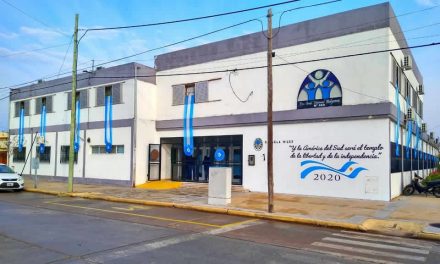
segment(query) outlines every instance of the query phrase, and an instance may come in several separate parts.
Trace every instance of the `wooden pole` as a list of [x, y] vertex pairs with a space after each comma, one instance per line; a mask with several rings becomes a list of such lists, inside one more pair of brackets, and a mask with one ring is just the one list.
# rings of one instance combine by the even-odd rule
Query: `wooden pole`
[[78, 25], [79, 15], [76, 13], [75, 17], [74, 40], [73, 41], [74, 46], [73, 53], [72, 77], [71, 105], [70, 133], [69, 161], [68, 187], [68, 192], [73, 192], [74, 160], [75, 153], [74, 151], [74, 147], [76, 119], [76, 111], [80, 111], [80, 109], [76, 109], [76, 103], [77, 69], [78, 47]]
[[267, 71], [268, 91], [267, 126], [268, 156], [267, 163], [268, 185], [268, 212], [272, 213], [274, 208], [273, 199], [273, 144], [273, 115], [272, 110], [273, 92], [272, 59], [272, 11], [270, 8], [267, 15], [268, 21], [268, 34], [267, 38], [268, 40], [267, 63], [268, 64]]

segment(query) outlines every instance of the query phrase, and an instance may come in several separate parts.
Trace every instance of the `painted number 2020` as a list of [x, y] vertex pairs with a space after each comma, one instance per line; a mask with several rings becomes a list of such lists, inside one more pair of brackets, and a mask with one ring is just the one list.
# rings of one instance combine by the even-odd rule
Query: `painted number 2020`
[[341, 178], [340, 175], [336, 174], [314, 174], [314, 180], [317, 181], [340, 181]]

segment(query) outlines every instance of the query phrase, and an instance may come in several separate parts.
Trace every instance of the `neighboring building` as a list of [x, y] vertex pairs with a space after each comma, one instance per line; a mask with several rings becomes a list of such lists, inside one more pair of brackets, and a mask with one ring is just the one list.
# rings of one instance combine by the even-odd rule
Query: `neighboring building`
[[8, 133], [6, 132], [0, 132], [0, 163], [7, 164], [8, 152]]
[[[439, 149], [438, 140], [427, 134], [423, 119], [423, 79], [409, 50], [375, 53], [366, 55], [327, 60], [316, 60], [328, 57], [405, 47], [407, 44], [390, 5], [385, 3], [282, 27], [274, 39], [274, 65], [290, 62], [309, 61], [295, 65], [274, 66], [273, 70], [274, 82], [274, 172], [275, 192], [378, 200], [387, 201], [399, 195], [414, 173], [426, 175], [435, 167]], [[259, 32], [251, 34], [156, 56], [156, 69], [133, 63], [78, 75], [81, 105], [88, 107], [81, 110], [81, 138], [75, 174], [76, 180], [138, 185], [148, 180], [169, 179], [177, 181], [207, 182], [210, 166], [232, 166], [233, 183], [253, 191], [267, 192], [266, 160], [267, 156], [266, 127], [267, 94], [266, 63], [266, 38]], [[16, 147], [21, 107], [28, 116], [24, 117], [25, 147], [29, 148], [31, 142], [29, 133], [39, 131], [40, 121], [39, 109], [44, 96], [46, 104], [53, 105], [47, 115], [46, 155], [46, 165], [41, 160], [39, 174], [58, 177], [67, 175], [66, 155], [68, 150], [70, 113], [68, 103], [69, 77], [17, 89], [11, 92], [11, 132]], [[120, 98], [113, 107], [113, 154], [105, 154], [104, 133], [104, 93], [108, 86], [119, 91], [113, 99]], [[23, 164], [20, 153], [15, 148], [12, 162], [18, 167]], [[119, 76], [131, 76], [126, 78], [111, 78]], [[236, 68], [249, 68], [232, 72]]]

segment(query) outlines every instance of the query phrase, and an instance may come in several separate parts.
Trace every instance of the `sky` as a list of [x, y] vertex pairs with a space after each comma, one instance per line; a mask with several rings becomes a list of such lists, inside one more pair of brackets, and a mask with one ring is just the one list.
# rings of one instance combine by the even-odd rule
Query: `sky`
[[[79, 14], [79, 29], [134, 25], [188, 18], [226, 12], [286, 1], [284, 0], [255, 0], [251, 1], [239, 0], [146, 0], [73, 0], [67, 1], [45, 0], [0, 0], [0, 8], [3, 12], [0, 18], [0, 130], [8, 130], [8, 99], [2, 99], [9, 94], [7, 87], [52, 76], [66, 76], [72, 68], [72, 54], [71, 37], [73, 33], [75, 14]], [[78, 69], [91, 69], [93, 59], [95, 65], [198, 35], [254, 18], [264, 18], [268, 10], [262, 9], [249, 12], [198, 21], [134, 29], [88, 32], [82, 39], [79, 46]], [[404, 16], [398, 18], [403, 30], [425, 27], [405, 33], [409, 46], [425, 43], [440, 42], [440, 5], [440, 0], [391, 0], [390, 2], [397, 15], [433, 7], [432, 9]], [[440, 45], [436, 47], [412, 50], [415, 60], [423, 75], [425, 88], [424, 117], [430, 131], [434, 130], [436, 135], [440, 136], [440, 88], [437, 84], [438, 72], [440, 68]], [[188, 42], [107, 65], [105, 67], [134, 61], [150, 66], [154, 66], [154, 56], [159, 54], [260, 31], [261, 27], [258, 23], [251, 23]], [[345, 11], [384, 2], [386, 0], [344, 0], [332, 4], [300, 10], [284, 14], [280, 25], [285, 25]], [[324, 2], [328, 0], [302, 0], [298, 2], [274, 7], [274, 24], [278, 23], [278, 17], [283, 10]], [[436, 23], [436, 26], [423, 27]]]

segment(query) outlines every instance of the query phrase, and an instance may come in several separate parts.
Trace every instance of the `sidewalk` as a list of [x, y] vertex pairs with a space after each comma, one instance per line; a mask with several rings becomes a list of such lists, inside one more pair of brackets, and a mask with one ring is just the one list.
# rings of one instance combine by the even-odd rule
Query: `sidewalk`
[[[233, 187], [232, 194], [232, 203], [228, 206], [211, 206], [207, 204], [207, 184], [195, 183], [182, 183], [179, 188], [174, 187], [169, 189], [145, 189], [103, 185], [75, 184], [73, 193], [67, 193], [67, 183], [51, 181], [40, 179], [38, 189], [33, 189], [33, 183], [31, 179], [27, 179], [25, 186], [26, 191], [52, 194], [129, 203], [172, 207], [252, 217], [290, 222], [309, 224], [363, 231], [383, 233], [391, 235], [440, 240], [440, 199], [430, 196], [421, 196], [399, 197], [390, 202], [373, 201], [296, 195], [275, 195], [275, 213], [270, 214], [266, 212], [267, 204], [267, 195], [263, 193], [248, 192], [239, 187]], [[435, 228], [429, 224], [439, 224]]]

